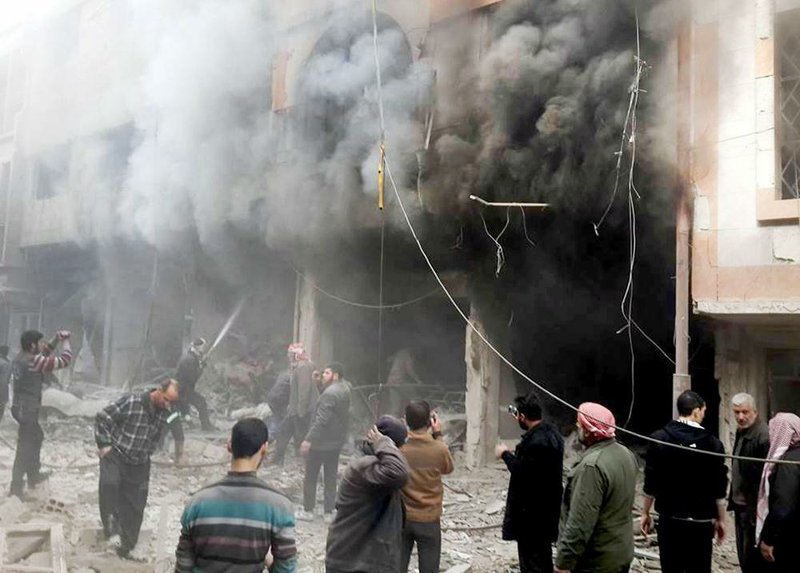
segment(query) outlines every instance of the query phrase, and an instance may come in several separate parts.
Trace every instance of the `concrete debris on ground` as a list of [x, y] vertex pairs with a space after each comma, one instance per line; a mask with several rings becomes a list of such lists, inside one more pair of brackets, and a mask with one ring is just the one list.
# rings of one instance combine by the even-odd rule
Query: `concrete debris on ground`
[[[190, 494], [225, 475], [228, 454], [224, 446], [228, 430], [212, 433], [188, 432], [184, 467], [171, 463], [169, 442], [153, 459], [149, 498], [139, 543], [131, 556], [141, 561], [121, 561], [103, 538], [97, 506], [98, 468], [91, 421], [78, 422], [73, 418], [50, 417], [43, 424], [46, 435], [42, 453], [43, 464], [54, 472], [49, 480], [30, 492], [33, 501], [23, 502], [16, 498], [0, 498], [0, 528], [21, 523], [63, 524], [68, 571], [79, 573], [95, 571], [130, 573], [171, 571], [174, 566], [174, 550], [179, 536], [181, 511]], [[508, 476], [506, 468], [501, 462], [473, 471], [466, 471], [462, 454], [456, 453], [456, 472], [445, 478], [441, 571], [448, 573], [510, 573], [518, 570], [516, 544], [500, 540]], [[298, 521], [299, 573], [323, 573], [327, 526], [320, 515], [314, 522]], [[264, 466], [259, 475], [299, 504], [302, 496], [303, 462], [290, 456], [283, 467]], [[0, 424], [0, 481], [4, 495], [10, 476], [16, 440], [16, 425], [6, 416]], [[635, 573], [660, 571], [654, 534], [647, 539], [636, 535], [636, 554], [631, 571]], [[715, 573], [732, 573], [738, 570], [733, 534], [714, 553]], [[641, 495], [639, 491], [631, 525], [638, 531]], [[416, 559], [413, 555], [411, 572], [416, 572]], [[349, 460], [343, 454], [340, 470]]]

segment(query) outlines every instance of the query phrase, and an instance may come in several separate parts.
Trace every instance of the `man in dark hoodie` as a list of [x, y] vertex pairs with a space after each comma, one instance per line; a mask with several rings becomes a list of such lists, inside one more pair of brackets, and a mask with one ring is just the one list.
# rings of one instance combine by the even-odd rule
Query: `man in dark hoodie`
[[409, 476], [409, 467], [399, 448], [406, 441], [407, 429], [402, 421], [390, 416], [382, 416], [368, 433], [365, 442], [361, 445], [362, 455], [352, 460], [346, 470], [339, 486], [336, 508], [337, 512], [328, 532], [326, 555], [326, 573], [395, 573], [400, 572], [403, 522], [404, 515], [401, 491]]
[[[710, 573], [713, 541], [715, 533], [720, 543], [724, 540], [727, 486], [727, 468], [722, 457], [696, 453], [660, 444], [652, 443], [647, 451], [641, 531], [647, 536], [653, 528], [651, 511], [654, 505], [659, 514], [658, 537], [662, 573]], [[706, 406], [701, 396], [690, 390], [682, 393], [677, 400], [678, 419], [671, 421], [662, 429], [651, 435], [654, 439], [695, 449], [722, 454], [724, 449], [720, 441], [700, 425], [704, 418]]]
[[513, 414], [524, 433], [513, 454], [505, 444], [498, 445], [495, 451], [496, 456], [504, 461], [510, 473], [510, 478], [502, 534], [503, 539], [517, 541], [521, 573], [551, 573], [553, 569], [552, 544], [557, 538], [561, 506], [564, 445], [563, 438], [553, 426], [542, 421], [542, 410], [534, 394], [515, 398]]

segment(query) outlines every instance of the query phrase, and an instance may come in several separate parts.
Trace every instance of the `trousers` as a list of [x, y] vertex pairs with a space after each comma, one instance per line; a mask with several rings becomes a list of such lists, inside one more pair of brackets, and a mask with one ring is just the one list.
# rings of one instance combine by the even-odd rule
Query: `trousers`
[[441, 530], [440, 521], [431, 522], [420, 522], [406, 521], [403, 531], [403, 541], [401, 561], [401, 573], [407, 573], [414, 544], [416, 543], [418, 555], [418, 565], [419, 573], [439, 573], [441, 550]]
[[180, 411], [184, 414], [189, 414], [191, 406], [194, 406], [197, 410], [202, 430], [207, 431], [213, 428], [211, 421], [207, 403], [203, 396], [193, 388], [187, 387], [181, 389], [179, 404]]
[[121, 551], [127, 553], [135, 547], [138, 539], [149, 489], [150, 461], [143, 464], [128, 464], [117, 451], [113, 449], [100, 460], [99, 493], [99, 509], [104, 531], [107, 537], [119, 533], [121, 540]]
[[274, 462], [278, 463], [283, 463], [288, 446], [290, 441], [294, 440], [294, 444], [295, 450], [299, 449], [301, 443], [305, 437], [308, 431], [311, 419], [311, 413], [304, 416], [290, 415], [285, 418], [282, 424], [279, 432], [275, 439], [276, 442]]
[[304, 480], [304, 494], [303, 499], [305, 511], [309, 512], [313, 511], [316, 504], [316, 490], [320, 469], [323, 469], [324, 497], [324, 510], [326, 514], [334, 511], [337, 491], [337, 481], [338, 465], [341, 449], [327, 451], [311, 449], [306, 458]]
[[743, 573], [759, 573], [765, 570], [768, 565], [761, 555], [760, 551], [756, 544], [755, 532], [756, 526], [754, 513], [743, 506], [736, 506], [734, 509], [734, 516], [736, 540], [737, 553], [739, 560], [740, 567]]
[[517, 542], [520, 568], [520, 573], [552, 573], [553, 567], [552, 544], [546, 539], [532, 539]]
[[27, 474], [29, 484], [39, 476], [41, 467], [40, 457], [44, 434], [39, 422], [39, 406], [23, 404], [13, 405], [11, 410], [12, 416], [19, 425], [17, 447], [12, 473], [12, 489], [20, 490]]
[[662, 573], [711, 573], [711, 568], [714, 528], [712, 522], [698, 522], [675, 519], [662, 515], [659, 522], [657, 532]]

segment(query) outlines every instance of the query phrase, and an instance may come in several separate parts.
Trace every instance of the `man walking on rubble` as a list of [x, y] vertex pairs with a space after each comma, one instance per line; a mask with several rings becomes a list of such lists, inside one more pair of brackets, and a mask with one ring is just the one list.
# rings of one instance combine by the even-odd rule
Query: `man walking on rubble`
[[6, 345], [0, 345], [0, 420], [1, 422], [9, 399], [9, 383], [11, 375], [11, 364], [8, 358], [9, 347]]
[[[45, 341], [43, 333], [33, 330], [27, 330], [20, 336], [21, 351], [14, 359], [11, 365], [11, 378], [13, 386], [12, 416], [19, 424], [17, 448], [8, 495], [23, 496], [23, 482], [26, 475], [28, 488], [34, 487], [49, 477], [49, 472], [41, 472], [40, 455], [44, 434], [39, 422], [39, 413], [41, 408], [43, 387], [47, 382], [46, 377], [54, 371], [67, 367], [73, 359], [69, 340], [71, 332], [64, 330], [58, 331], [52, 342]], [[60, 342], [62, 346], [61, 353], [56, 353], [55, 348]]]
[[443, 487], [442, 476], [451, 473], [454, 468], [453, 459], [447, 446], [441, 439], [441, 423], [426, 401], [417, 401], [406, 405], [405, 417], [409, 432], [407, 442], [400, 448], [410, 467], [409, 480], [402, 490], [406, 511], [406, 521], [403, 532], [403, 540], [401, 572], [407, 573], [413, 546], [417, 544], [419, 573], [438, 573], [440, 564], [441, 550], [441, 528], [440, 521], [443, 505]]
[[308, 432], [311, 419], [319, 394], [315, 378], [315, 366], [309, 359], [302, 343], [292, 343], [288, 349], [291, 367], [289, 404], [287, 410], [287, 415], [279, 435], [276, 440], [275, 464], [282, 464], [290, 441], [294, 440], [295, 449], [298, 454], [301, 444]]
[[126, 395], [99, 411], [95, 419], [95, 438], [100, 460], [99, 491], [99, 509], [106, 539], [118, 534], [121, 539], [116, 553], [125, 559], [137, 543], [149, 489], [150, 458], [157, 446], [170, 414], [179, 397], [179, 384], [173, 379], [167, 379], [159, 388], [142, 393]]
[[602, 405], [588, 402], [580, 405], [577, 417], [578, 436], [585, 449], [578, 464], [569, 472], [564, 497], [564, 507], [555, 563], [554, 573], [628, 573], [633, 557], [634, 549], [631, 515], [635, 494], [635, 487], [638, 470], [634, 454], [615, 440], [615, 419], [612, 413]]
[[303, 500], [304, 508], [302, 513], [298, 515], [299, 519], [312, 520], [316, 501], [317, 484], [320, 468], [324, 469], [324, 520], [329, 523], [332, 521], [336, 498], [337, 476], [340, 453], [347, 439], [349, 429], [351, 396], [350, 389], [343, 378], [343, 366], [339, 363], [332, 363], [325, 368], [322, 374], [323, 389], [318, 399], [315, 413], [309, 431], [301, 445], [301, 453], [306, 456]]
[[[713, 540], [715, 533], [720, 543], [724, 540], [727, 487], [727, 470], [723, 457], [696, 453], [652, 442], [648, 449], [644, 480], [644, 495], [641, 526], [642, 533], [648, 535], [653, 528], [652, 507], [659, 513], [659, 523], [657, 528], [660, 562], [663, 573], [710, 573], [711, 569]], [[651, 435], [654, 439], [689, 448], [720, 454], [725, 453], [722, 443], [701, 426], [706, 410], [706, 403], [699, 394], [687, 389], [677, 399], [678, 418], [669, 422], [665, 427]]]
[[216, 431], [217, 429], [211, 422], [206, 400], [196, 389], [196, 385], [204, 369], [203, 352], [207, 341], [202, 338], [196, 338], [191, 343], [189, 347], [180, 359], [177, 366], [175, 377], [179, 384], [181, 397], [179, 404], [182, 415], [188, 416], [191, 405], [197, 409], [202, 431]]
[[401, 554], [403, 519], [403, 504], [400, 491], [407, 481], [410, 469], [399, 448], [406, 441], [407, 431], [403, 421], [389, 416], [382, 416], [368, 433], [365, 441], [361, 446], [361, 455], [351, 461], [345, 472], [340, 485], [336, 505], [337, 512], [328, 532], [326, 552], [326, 573], [398, 573], [401, 563]]
[[509, 483], [502, 534], [503, 540], [513, 540], [517, 542], [520, 567], [520, 573], [549, 573], [553, 572], [552, 545], [557, 539], [562, 495], [562, 482], [564, 447], [563, 438], [553, 426], [542, 420], [542, 409], [533, 393], [515, 398], [512, 412], [524, 434], [513, 454], [505, 444], [498, 445], [495, 451], [496, 456], [504, 461], [510, 473]]
[[254, 417], [238, 421], [232, 429], [228, 449], [232, 455], [230, 470], [225, 478], [200, 490], [192, 496], [186, 506], [181, 519], [182, 530], [176, 553], [175, 573], [191, 573], [195, 571], [214, 572], [262, 573], [269, 552], [272, 556], [271, 573], [296, 573], [297, 550], [294, 537], [295, 520], [292, 504], [289, 499], [257, 477], [257, 472], [267, 453], [269, 432], [263, 421]]
[[[761, 477], [764, 466], [763, 462], [740, 461], [733, 458], [731, 465], [731, 486], [728, 501], [728, 510], [734, 513], [737, 552], [742, 573], [757, 573], [764, 570], [766, 564], [757, 547], [757, 539], [755, 535], [758, 496]], [[753, 396], [746, 393], [738, 393], [730, 400], [737, 425], [733, 454], [737, 456], [751, 457], [763, 459], [767, 457], [770, 447], [769, 431], [767, 425], [758, 415]]]

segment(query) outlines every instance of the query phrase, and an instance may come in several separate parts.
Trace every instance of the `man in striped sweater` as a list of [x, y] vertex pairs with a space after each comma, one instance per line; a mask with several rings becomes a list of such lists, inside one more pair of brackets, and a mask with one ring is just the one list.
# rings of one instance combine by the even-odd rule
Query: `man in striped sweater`
[[231, 468], [227, 476], [220, 481], [206, 487], [194, 494], [187, 504], [181, 520], [182, 530], [176, 553], [176, 573], [202, 572], [207, 573], [262, 573], [266, 567], [268, 553], [271, 553], [271, 573], [296, 573], [295, 519], [293, 507], [288, 498], [270, 487], [256, 476], [256, 471], [263, 461], [267, 451], [268, 433], [266, 425], [260, 419], [250, 418], [238, 421], [233, 428], [228, 448], [232, 455]]
[[[69, 341], [70, 335], [69, 331], [59, 331], [51, 342], [45, 341], [43, 333], [33, 330], [24, 331], [20, 339], [21, 350], [11, 364], [11, 378], [13, 393], [11, 413], [19, 425], [17, 448], [9, 491], [9, 495], [23, 497], [23, 490], [25, 475], [30, 489], [48, 478], [50, 472], [41, 472], [40, 455], [44, 434], [39, 422], [39, 413], [41, 408], [43, 387], [48, 384], [53, 371], [67, 367], [73, 359]], [[55, 347], [60, 343], [62, 347], [61, 352], [56, 352]]]

